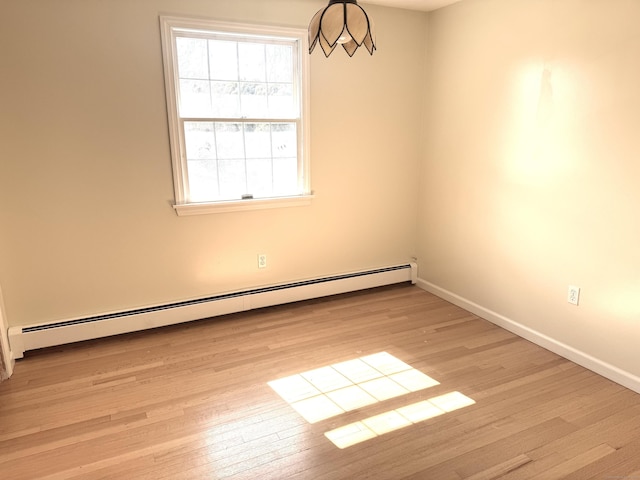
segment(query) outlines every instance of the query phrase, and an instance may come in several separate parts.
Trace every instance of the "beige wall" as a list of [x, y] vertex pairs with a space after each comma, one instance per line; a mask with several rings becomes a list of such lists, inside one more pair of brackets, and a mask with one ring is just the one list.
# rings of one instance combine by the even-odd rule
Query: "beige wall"
[[[639, 377], [640, 301], [640, 98], [640, 3], [636, 0], [467, 0], [429, 15], [427, 107], [429, 118], [425, 136], [426, 160], [421, 171], [419, 254], [420, 276], [427, 281], [593, 357]], [[579, 307], [567, 304], [567, 288], [571, 283], [582, 288]]]
[[[368, 7], [378, 26], [380, 49], [373, 57], [361, 50], [350, 60], [343, 51], [336, 52], [327, 60], [318, 50], [311, 61], [312, 185], [317, 197], [309, 207], [184, 217], [177, 217], [170, 205], [173, 199], [158, 14], [195, 15], [234, 21], [254, 21], [306, 28], [309, 18], [327, 2], [302, 0], [2, 0], [0, 11], [0, 141], [0, 274], [9, 325], [32, 324], [191, 298], [239, 289], [405, 262], [415, 255], [417, 236], [417, 172], [421, 147], [421, 101], [424, 66], [423, 56], [426, 16], [403, 10]], [[267, 253], [269, 268], [257, 270], [257, 253]]]

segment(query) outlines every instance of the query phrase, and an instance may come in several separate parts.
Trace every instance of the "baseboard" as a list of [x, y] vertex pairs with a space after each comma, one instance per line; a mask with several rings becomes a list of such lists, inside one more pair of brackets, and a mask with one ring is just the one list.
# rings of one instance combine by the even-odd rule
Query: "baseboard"
[[3, 298], [1, 288], [0, 291], [0, 355], [2, 355], [3, 363], [6, 371], [4, 372], [0, 371], [0, 381], [3, 381], [9, 378], [13, 373], [15, 362], [10, 346], [8, 334], [8, 327], [6, 323], [6, 317]]
[[1, 376], [0, 377], [0, 382], [6, 380], [12, 376], [15, 366], [15, 360], [11, 354], [6, 356], [5, 361], [5, 366], [6, 370], [5, 375]]
[[640, 394], [640, 378], [630, 373], [554, 339], [537, 331], [449, 291], [419, 278], [415, 281], [417, 286], [466, 310], [548, 350], [561, 356], [598, 374]]
[[0, 371], [0, 382], [6, 380], [12, 376], [15, 366], [15, 359], [12, 352], [9, 348], [9, 344], [7, 340], [5, 348], [3, 341], [3, 351], [4, 353], [3, 360], [5, 368], [5, 372]]

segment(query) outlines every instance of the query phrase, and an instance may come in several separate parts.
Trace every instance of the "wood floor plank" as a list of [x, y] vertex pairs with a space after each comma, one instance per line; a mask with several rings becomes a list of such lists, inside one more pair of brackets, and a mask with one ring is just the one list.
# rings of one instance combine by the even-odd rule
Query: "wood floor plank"
[[525, 465], [532, 461], [529, 457], [523, 454], [520, 454], [515, 457], [508, 459], [503, 462], [494, 465], [465, 478], [465, 480], [489, 480], [503, 477], [504, 475]]
[[601, 444], [593, 448], [556, 465], [548, 470], [543, 471], [537, 475], [532, 477], [532, 480], [538, 480], [559, 479], [566, 478], [567, 476], [584, 467], [590, 465], [607, 456], [617, 451], [607, 444]]
[[[14, 376], [0, 385], [0, 473], [13, 480], [56, 479], [175, 479], [428, 480], [632, 478], [640, 473], [640, 396], [416, 287], [404, 284], [259, 310], [147, 331], [31, 352], [16, 364]], [[311, 424], [269, 386], [268, 382], [381, 352], [386, 352], [439, 382], [432, 386], [385, 399]], [[391, 431], [346, 448], [337, 448], [324, 433], [357, 422], [372, 422], [380, 415], [388, 415]], [[453, 392], [472, 400], [462, 408], [441, 406], [438, 415], [398, 428], [397, 412], [410, 404], [421, 405]]]

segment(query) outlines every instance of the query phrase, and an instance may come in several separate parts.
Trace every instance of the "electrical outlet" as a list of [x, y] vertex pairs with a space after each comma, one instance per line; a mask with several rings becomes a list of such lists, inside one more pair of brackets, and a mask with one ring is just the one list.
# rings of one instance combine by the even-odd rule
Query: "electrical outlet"
[[579, 287], [570, 285], [568, 288], [568, 295], [567, 299], [568, 303], [575, 305], [578, 305], [579, 301], [580, 289]]
[[258, 268], [266, 268], [267, 266], [267, 258], [266, 254], [258, 254]]

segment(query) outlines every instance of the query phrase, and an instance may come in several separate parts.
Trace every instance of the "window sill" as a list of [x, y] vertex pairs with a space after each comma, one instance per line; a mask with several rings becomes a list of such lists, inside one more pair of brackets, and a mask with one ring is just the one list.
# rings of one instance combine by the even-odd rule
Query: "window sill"
[[202, 203], [177, 204], [173, 206], [178, 216], [184, 216], [206, 214], [224, 213], [240, 211], [280, 208], [311, 205], [314, 194], [287, 197], [226, 201]]

